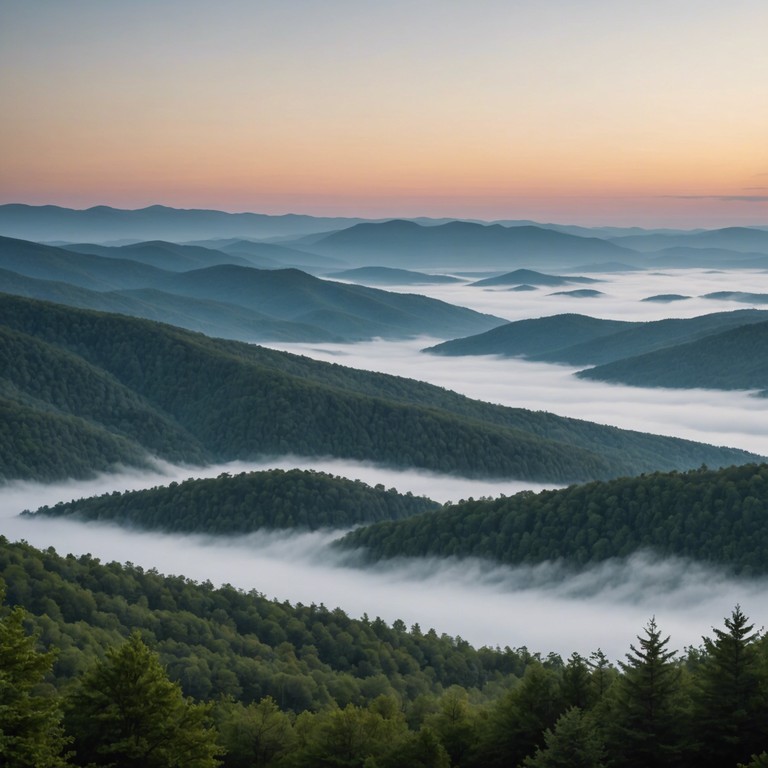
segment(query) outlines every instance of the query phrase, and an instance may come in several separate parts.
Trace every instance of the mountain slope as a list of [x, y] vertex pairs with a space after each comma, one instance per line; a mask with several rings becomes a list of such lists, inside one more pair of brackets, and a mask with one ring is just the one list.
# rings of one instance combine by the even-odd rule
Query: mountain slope
[[295, 269], [273, 270], [266, 271], [225, 265], [181, 274], [162, 283], [163, 289], [181, 295], [234, 303], [279, 319], [311, 325], [350, 339], [379, 336], [389, 338], [426, 334], [445, 338], [461, 328], [485, 330], [503, 323], [502, 319], [419, 295], [388, 292], [380, 289], [319, 279]]
[[602, 320], [579, 315], [560, 315], [532, 320], [517, 321], [476, 336], [446, 342], [424, 350], [431, 353], [449, 355], [498, 354], [510, 356], [524, 356], [533, 360], [583, 365], [607, 363], [711, 336], [728, 329], [767, 321], [768, 313], [758, 310], [740, 310], [738, 311], [714, 313], [693, 318], [640, 322]]
[[557, 360], [557, 350], [610, 335], [633, 325], [628, 321], [602, 320], [579, 314], [563, 314], [553, 316], [512, 322], [475, 336], [451, 340], [422, 350], [433, 354], [450, 355], [478, 355], [491, 354], [511, 356], [541, 357], [545, 355]]
[[320, 472], [293, 470], [269, 470], [208, 479], [193, 479], [163, 487], [117, 494], [109, 494], [38, 509], [34, 514], [49, 517], [75, 517], [81, 520], [115, 521], [120, 524], [170, 532], [186, 532], [216, 534], [246, 533], [260, 529], [297, 529], [346, 528], [363, 523], [399, 519], [438, 508], [439, 504], [426, 498], [399, 494], [393, 489], [388, 490]]
[[63, 282], [35, 279], [0, 269], [0, 284], [5, 291], [23, 297], [52, 301], [79, 308], [124, 314], [170, 324], [210, 336], [249, 342], [272, 341], [342, 341], [343, 337], [306, 324], [278, 320], [244, 307], [228, 303], [180, 296], [153, 289], [129, 289], [117, 291], [93, 291]]
[[408, 285], [452, 283], [462, 282], [460, 279], [446, 275], [428, 274], [409, 270], [372, 266], [340, 271], [327, 274], [327, 278], [347, 280], [358, 283], [376, 285]]
[[409, 221], [395, 220], [383, 223], [362, 223], [328, 235], [305, 248], [326, 255], [333, 255], [361, 265], [384, 265], [392, 267], [465, 266], [469, 263], [490, 267], [508, 267], [516, 264], [531, 267], [541, 264], [554, 265], [571, 265], [596, 259], [625, 260], [634, 256], [631, 251], [600, 239], [580, 237], [533, 226], [506, 227], [499, 225], [484, 225], [466, 222], [452, 222], [442, 225], [425, 227]]
[[655, 387], [761, 390], [764, 394], [768, 393], [768, 321], [742, 326], [695, 341], [634, 357], [630, 357], [580, 372], [579, 377], [605, 381], [618, 381], [636, 386]]
[[437, 556], [479, 557], [513, 565], [558, 561], [572, 567], [588, 565], [646, 550], [665, 556], [684, 557], [722, 566], [744, 574], [768, 573], [768, 466], [763, 464], [713, 470], [701, 469], [682, 474], [655, 474], [538, 493], [525, 492], [497, 500], [464, 502], [406, 520], [373, 524], [349, 533], [338, 545], [349, 549], [364, 548], [367, 559]]
[[478, 402], [437, 387], [402, 378], [349, 369], [236, 342], [218, 340], [142, 320], [86, 311], [4, 295], [0, 297], [0, 325], [78, 356], [131, 391], [170, 422], [191, 435], [190, 449], [219, 461], [287, 453], [366, 460], [403, 467], [417, 467], [467, 476], [514, 477], [558, 482], [610, 477], [662, 468], [687, 468], [707, 463], [716, 467], [755, 459], [746, 452], [596, 425], [583, 421]]
[[150, 241], [121, 246], [110, 246], [82, 243], [61, 246], [66, 250], [109, 258], [126, 259], [146, 264], [170, 271], [184, 271], [227, 263], [249, 266], [250, 262], [246, 259], [209, 248], [191, 245], [183, 245], [162, 241]]
[[[95, 291], [114, 291], [149, 289], [209, 302], [217, 302], [219, 306], [196, 307], [191, 305], [182, 326], [249, 340], [288, 339], [311, 341], [328, 339], [357, 340], [376, 337], [397, 338], [426, 334], [443, 338], [486, 330], [501, 323], [502, 319], [418, 295], [393, 293], [378, 289], [321, 280], [296, 269], [265, 270], [228, 264], [180, 272], [172, 272], [134, 261], [81, 253], [19, 240], [0, 238], [0, 268], [31, 278], [60, 282]], [[132, 295], [114, 310], [174, 322], [184, 315], [184, 307], [172, 300], [164, 307], [160, 296], [149, 297]], [[129, 304], [137, 298], [153, 305], [151, 309]], [[200, 325], [196, 319], [198, 311], [212, 326]], [[249, 335], [243, 325], [253, 322], [253, 332]], [[242, 308], [252, 313], [239, 317], [234, 316]], [[38, 295], [30, 285], [22, 294]], [[280, 320], [296, 324], [292, 327], [280, 327]], [[99, 306], [91, 296], [89, 306]]]
[[135, 210], [129, 210], [100, 206], [82, 210], [69, 209], [56, 206], [32, 206], [20, 204], [0, 205], [0, 233], [7, 236], [32, 240], [104, 243], [119, 240], [165, 240], [179, 242], [217, 238], [262, 238], [289, 235], [299, 235], [340, 229], [361, 222], [360, 218], [322, 218], [293, 214], [273, 216], [253, 213], [229, 213], [213, 210], [190, 209], [186, 210], [157, 205]]
[[530, 269], [520, 269], [498, 276], [475, 281], [472, 285], [483, 287], [517, 285], [546, 286], [559, 286], [578, 283], [585, 284], [601, 282], [597, 279], [575, 276], [564, 276], [544, 274]]

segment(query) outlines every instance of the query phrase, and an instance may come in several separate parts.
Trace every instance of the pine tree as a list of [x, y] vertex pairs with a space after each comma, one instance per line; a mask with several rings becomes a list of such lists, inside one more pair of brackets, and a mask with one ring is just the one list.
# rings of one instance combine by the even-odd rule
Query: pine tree
[[68, 728], [74, 737], [78, 762], [102, 766], [118, 765], [122, 768], [210, 768], [219, 764], [215, 730], [208, 726], [208, 707], [184, 698], [179, 685], [170, 681], [156, 654], [145, 645], [138, 632], [134, 632], [123, 646], [108, 649], [105, 658], [86, 673], [70, 698], [66, 721]]
[[[27, 634], [24, 628], [25, 611], [20, 607], [16, 607], [0, 619], [0, 765], [18, 768], [55, 768], [66, 765], [66, 759], [61, 755], [67, 743], [61, 724], [60, 699], [40, 685], [53, 664], [53, 652], [41, 653], [35, 649], [35, 637]], [[0, 603], [4, 596], [4, 590], [0, 584]]]
[[605, 752], [602, 741], [593, 726], [578, 707], [572, 707], [559, 718], [554, 728], [545, 732], [544, 737], [545, 747], [537, 749], [534, 756], [526, 758], [523, 764], [526, 768], [604, 768]]
[[759, 635], [737, 604], [730, 617], [724, 619], [726, 630], [713, 628], [714, 638], [703, 637], [704, 654], [701, 666], [697, 673], [694, 694], [694, 721], [697, 727], [698, 764], [705, 768], [746, 762], [752, 754], [764, 748], [768, 734], [768, 703], [765, 692], [767, 680], [761, 666], [756, 642]]
[[667, 650], [669, 636], [663, 639], [653, 617], [644, 629], [645, 636], [638, 636], [638, 646], [632, 645], [626, 662], [618, 662], [623, 674], [617, 686], [612, 726], [609, 730], [609, 753], [617, 758], [616, 763], [627, 768], [659, 768], [678, 765], [681, 750], [680, 709], [675, 701], [680, 673], [673, 661], [676, 652]]

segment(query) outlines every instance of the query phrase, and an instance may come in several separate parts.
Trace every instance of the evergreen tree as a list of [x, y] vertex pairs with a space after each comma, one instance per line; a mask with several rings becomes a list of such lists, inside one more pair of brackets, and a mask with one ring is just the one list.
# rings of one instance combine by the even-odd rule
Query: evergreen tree
[[618, 662], [623, 674], [617, 686], [613, 721], [608, 734], [610, 753], [623, 768], [662, 768], [678, 765], [681, 748], [680, 708], [675, 700], [680, 676], [679, 668], [672, 662], [677, 652], [668, 650], [669, 635], [663, 640], [653, 617], [644, 629], [645, 635], [637, 637], [639, 646], [631, 645], [626, 662]]
[[[66, 759], [61, 755], [67, 743], [61, 724], [60, 699], [41, 685], [45, 676], [51, 669], [54, 653], [39, 653], [35, 648], [35, 637], [26, 634], [23, 623], [26, 613], [21, 607], [16, 607], [0, 619], [0, 765], [16, 768], [53, 768], [66, 765]], [[4, 588], [0, 583], [0, 603], [4, 596]]]
[[170, 681], [156, 654], [145, 645], [137, 631], [122, 646], [108, 649], [104, 660], [98, 663], [87, 672], [70, 698], [66, 722], [74, 737], [78, 763], [99, 766], [119, 766], [123, 768], [210, 768], [220, 763], [216, 758], [220, 751], [216, 743], [216, 731], [207, 725], [209, 707], [184, 699], [179, 685]]
[[737, 604], [729, 618], [724, 619], [726, 630], [713, 628], [714, 638], [704, 637], [704, 656], [696, 676], [697, 684], [694, 693], [694, 722], [696, 726], [699, 765], [703, 768], [731, 765], [747, 759], [765, 746], [768, 729], [766, 722], [768, 711], [765, 690], [766, 679], [760, 664], [756, 642], [759, 635]]
[[572, 707], [561, 716], [552, 730], [548, 729], [544, 735], [545, 747], [537, 749], [534, 756], [527, 758], [523, 764], [526, 768], [603, 768], [605, 755], [603, 743], [593, 726], [578, 707]]

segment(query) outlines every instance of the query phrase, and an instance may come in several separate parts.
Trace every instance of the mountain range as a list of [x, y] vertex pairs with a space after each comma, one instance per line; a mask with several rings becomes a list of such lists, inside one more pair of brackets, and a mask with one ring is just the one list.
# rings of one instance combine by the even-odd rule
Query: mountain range
[[78, 309], [0, 294], [0, 371], [0, 405], [4, 412], [0, 445], [0, 478], [39, 479], [80, 477], [121, 464], [146, 465], [153, 456], [190, 463], [215, 462], [279, 455], [328, 456], [479, 477], [507, 477], [560, 483], [658, 470], [746, 463], [757, 458], [746, 452], [603, 426], [583, 421], [478, 402], [438, 387], [407, 379], [345, 368], [248, 344], [214, 339], [145, 320]]
[[[477, 336], [448, 341], [423, 350], [432, 354], [453, 355], [488, 355], [521, 356], [533, 360], [580, 365], [596, 365], [615, 363], [613, 367], [599, 367], [583, 373], [585, 377], [636, 383], [643, 376], [633, 376], [631, 382], [626, 378], [613, 378], [611, 372], [641, 370], [647, 363], [649, 373], [647, 381], [653, 378], [650, 354], [658, 354], [668, 367], [665, 374], [658, 373], [666, 381], [674, 380], [681, 364], [674, 362], [676, 355], [683, 355], [687, 344], [698, 343], [691, 354], [701, 351], [701, 374], [704, 380], [712, 381], [716, 373], [706, 374], [704, 368], [715, 361], [713, 354], [705, 354], [704, 350], [717, 346], [722, 362], [716, 369], [727, 369], [730, 375], [737, 378], [761, 358], [759, 345], [751, 350], [742, 342], [728, 350], [716, 340], [726, 331], [733, 333], [731, 340], [749, 335], [748, 326], [768, 323], [768, 313], [762, 310], [746, 309], [729, 312], [714, 313], [693, 318], [638, 322], [599, 319], [577, 314], [565, 314], [513, 322], [493, 329]], [[695, 378], [692, 374], [684, 379], [690, 383]], [[642, 354], [643, 360], [629, 362]]]
[[[0, 237], [0, 270], [6, 270], [2, 289], [32, 298], [54, 300], [80, 307], [121, 312], [171, 323], [223, 337], [243, 340], [348, 341], [375, 337], [398, 338], [426, 334], [440, 338], [482, 331], [505, 322], [501, 319], [419, 295], [395, 293], [374, 288], [320, 279], [296, 269], [264, 270], [226, 262], [180, 272], [129, 259], [87, 254], [32, 242]], [[177, 257], [188, 253], [178, 246], [167, 249]], [[191, 252], [200, 259], [208, 253], [196, 247]], [[151, 244], [146, 253], [157, 253], [158, 244]], [[140, 246], [129, 246], [129, 254]]]

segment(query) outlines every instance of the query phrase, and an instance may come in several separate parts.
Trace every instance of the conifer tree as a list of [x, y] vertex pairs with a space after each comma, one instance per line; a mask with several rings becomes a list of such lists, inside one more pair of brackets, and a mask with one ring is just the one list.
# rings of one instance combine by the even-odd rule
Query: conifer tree
[[751, 755], [764, 748], [768, 734], [768, 700], [765, 692], [766, 678], [761, 666], [756, 642], [759, 635], [737, 604], [729, 618], [724, 618], [725, 630], [713, 628], [714, 638], [703, 637], [704, 653], [701, 666], [696, 675], [697, 683], [694, 693], [694, 721], [696, 725], [698, 764], [704, 768], [735, 764], [749, 759]]
[[618, 765], [628, 768], [660, 768], [677, 765], [682, 748], [679, 715], [680, 710], [675, 701], [680, 675], [679, 668], [672, 662], [677, 652], [668, 650], [669, 635], [663, 639], [653, 617], [644, 629], [644, 636], [638, 636], [638, 646], [633, 644], [625, 662], [618, 662], [623, 674], [616, 687], [616, 698], [613, 719], [608, 735], [610, 753]]
[[[23, 624], [26, 612], [17, 606], [0, 619], [0, 765], [18, 768], [56, 768], [67, 764], [62, 754], [67, 742], [61, 724], [60, 700], [56, 694], [43, 690], [42, 681], [51, 668], [54, 656], [52, 652], [42, 653], [35, 649], [35, 637], [27, 634]], [[6, 593], [0, 583], [0, 603]]]
[[184, 698], [179, 685], [170, 681], [157, 655], [144, 644], [139, 633], [135, 631], [123, 646], [108, 649], [104, 660], [98, 663], [85, 674], [70, 698], [66, 721], [68, 728], [75, 738], [77, 761], [82, 764], [128, 768], [211, 768], [219, 764], [215, 729], [208, 727], [208, 707]]

